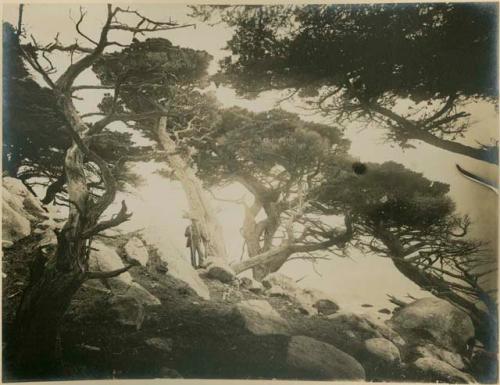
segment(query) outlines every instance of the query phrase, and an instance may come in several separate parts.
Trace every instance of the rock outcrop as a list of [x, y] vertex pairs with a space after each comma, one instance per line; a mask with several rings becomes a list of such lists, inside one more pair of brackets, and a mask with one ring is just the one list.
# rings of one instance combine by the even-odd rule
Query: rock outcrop
[[125, 254], [131, 259], [138, 261], [142, 266], [146, 266], [149, 260], [149, 254], [145, 244], [139, 237], [133, 237], [125, 244], [124, 248]]
[[288, 324], [272, 307], [266, 300], [247, 300], [239, 303], [235, 306], [235, 311], [243, 320], [246, 329], [250, 332], [256, 335], [289, 334], [289, 328]]
[[349, 355], [329, 344], [304, 336], [295, 336], [291, 338], [288, 346], [286, 362], [289, 373], [291, 378], [322, 380], [346, 380], [359, 381], [365, 379], [365, 373], [363, 368], [359, 362]]
[[[92, 271], [112, 271], [126, 267], [114, 247], [109, 246], [100, 241], [95, 241], [92, 245], [93, 250], [90, 254], [89, 261], [89, 269]], [[129, 272], [125, 272], [115, 277], [106, 280], [112, 289], [119, 291], [127, 290], [133, 282], [132, 278]], [[92, 286], [92, 281], [89, 281]]]
[[[116, 308], [119, 313], [129, 311], [129, 309], [145, 306], [155, 306], [161, 304], [160, 300], [139, 284], [135, 282], [129, 272], [125, 272], [117, 276], [100, 281], [96, 280], [87, 281], [86, 285], [92, 287], [100, 289], [107, 288], [116, 298], [112, 301], [112, 305]], [[124, 264], [122, 260], [113, 247], [107, 245], [100, 241], [93, 242], [93, 249], [90, 255], [89, 262], [89, 268], [93, 271], [111, 271], [123, 268]], [[125, 320], [123, 324], [130, 324], [129, 315], [125, 314], [119, 314]], [[144, 311], [135, 310], [130, 313], [143, 313]], [[138, 324], [135, 320], [133, 324]], [[134, 299], [130, 302], [128, 299]]]
[[401, 334], [405, 339], [410, 340], [415, 344], [425, 344], [429, 342], [452, 352], [463, 353], [467, 352], [467, 345], [474, 336], [475, 333], [473, 324], [470, 318], [466, 313], [443, 300], [435, 298], [422, 298], [402, 308], [390, 321], [391, 326]]
[[198, 273], [191, 265], [185, 257], [180, 253], [173, 250], [165, 250], [159, 249], [157, 251], [159, 259], [168, 265], [168, 274], [172, 275], [174, 278], [178, 279], [186, 284], [198, 295], [202, 298], [207, 300], [210, 299], [210, 293], [208, 287], [200, 277]]
[[415, 377], [422, 381], [454, 383], [475, 383], [476, 381], [472, 376], [457, 369], [445, 362], [431, 357], [417, 359], [411, 366], [415, 373]]
[[229, 283], [235, 279], [235, 274], [231, 267], [224, 260], [220, 258], [213, 257], [209, 257], [205, 262], [205, 275], [209, 278], [218, 280], [224, 283]]
[[399, 349], [394, 345], [394, 343], [385, 338], [371, 338], [365, 341], [366, 350], [373, 356], [374, 361], [378, 361], [383, 365], [399, 365], [401, 361], [401, 357]]
[[10, 247], [15, 242], [31, 234], [33, 226], [47, 218], [46, 212], [40, 202], [26, 187], [20, 180], [9, 177], [3, 177], [2, 182], [2, 247]]

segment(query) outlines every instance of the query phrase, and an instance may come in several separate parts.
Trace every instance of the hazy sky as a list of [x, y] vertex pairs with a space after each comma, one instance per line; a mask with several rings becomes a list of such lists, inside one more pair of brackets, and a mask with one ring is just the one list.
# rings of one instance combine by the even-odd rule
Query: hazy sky
[[[416, 149], [402, 150], [398, 146], [383, 143], [384, 131], [375, 129], [360, 130], [359, 125], [348, 126], [346, 136], [352, 141], [351, 154], [362, 161], [381, 162], [392, 160], [400, 163], [413, 170], [423, 173], [428, 179], [448, 183], [451, 187], [450, 195], [456, 202], [459, 211], [470, 215], [474, 223], [473, 234], [496, 244], [497, 224], [497, 197], [493, 192], [462, 177], [456, 170], [455, 163], [493, 180], [497, 178], [497, 167], [455, 154], [415, 141]], [[386, 306], [385, 293], [403, 296], [410, 292], [419, 296], [424, 296], [417, 287], [396, 271], [389, 260], [370, 256], [353, 255], [351, 259], [334, 258], [330, 261], [318, 263], [316, 270], [320, 271], [323, 276], [316, 275], [310, 265], [302, 262], [290, 262], [281, 270], [297, 279], [305, 276], [301, 283], [307, 286], [313, 286], [332, 293], [346, 307], [356, 307], [366, 302]], [[134, 215], [127, 228], [149, 228], [150, 236], [158, 245], [185, 253], [183, 234], [187, 222], [182, 217], [182, 213], [187, 207], [181, 188], [177, 183], [171, 183], [155, 174], [155, 166], [150, 164], [141, 164], [136, 167], [147, 182], [132, 194], [127, 194], [125, 198]], [[217, 60], [224, 56], [224, 47], [232, 32], [222, 24], [212, 27], [191, 19], [186, 15], [189, 11], [185, 5], [137, 5], [137, 10], [154, 19], [171, 19], [183, 23], [196, 23], [196, 28], [180, 29], [154, 34], [169, 39], [173, 44], [208, 51], [214, 58], [210, 68], [211, 72], [217, 71]], [[33, 5], [25, 6], [24, 27], [40, 41], [48, 44], [59, 31], [61, 43], [71, 44], [77, 36], [71, 18], [79, 18], [79, 6], [51, 5]], [[470, 106], [472, 126], [467, 141], [475, 146], [475, 139], [486, 144], [492, 138], [497, 138], [498, 116], [493, 106], [483, 103]], [[242, 208], [234, 204], [215, 202], [230, 254], [234, 258], [240, 258], [242, 244], [239, 230], [242, 220]], [[211, 87], [225, 108], [236, 105], [255, 111], [262, 111], [274, 108], [280, 94], [276, 92], [269, 92], [254, 100], [245, 100], [236, 97], [233, 90], [223, 87]], [[88, 14], [81, 28], [92, 37], [97, 37], [105, 15], [105, 5], [84, 6]], [[95, 111], [101, 95], [95, 92], [80, 93], [85, 99], [77, 104], [82, 113]], [[239, 186], [235, 185], [214, 193], [220, 196], [240, 197], [246, 192]], [[291, 103], [285, 103], [282, 108], [302, 114], [303, 119], [322, 122], [322, 118], [316, 115], [304, 115], [304, 110]], [[5, 5], [4, 10], [4, 20], [17, 24], [17, 6]], [[96, 80], [92, 72], [88, 71], [78, 79], [78, 84], [95, 84]], [[130, 34], [113, 32], [111, 40], [130, 42]], [[56, 66], [63, 66], [68, 58], [60, 54], [55, 60]]]

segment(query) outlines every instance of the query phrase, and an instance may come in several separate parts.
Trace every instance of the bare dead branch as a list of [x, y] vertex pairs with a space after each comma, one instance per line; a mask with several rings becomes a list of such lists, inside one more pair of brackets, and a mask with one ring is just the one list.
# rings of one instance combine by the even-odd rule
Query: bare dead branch
[[81, 31], [81, 24], [84, 20], [85, 17], [87, 13], [84, 10], [83, 12], [83, 7], [81, 7], [79, 8], [80, 12], [80, 17], [75, 26], [76, 30], [78, 33], [79, 34], [87, 40], [97, 46], [99, 45], [99, 43], [92, 39]]
[[119, 275], [124, 273], [131, 269], [131, 268], [139, 265], [139, 263], [138, 262], [129, 265], [122, 268], [110, 271], [94, 272], [88, 272], [86, 273], [84, 278], [85, 280], [96, 279], [107, 279], [119, 276]]
[[105, 221], [100, 222], [85, 231], [81, 235], [81, 239], [87, 239], [107, 229], [118, 226], [120, 224], [128, 220], [133, 215], [127, 212], [127, 207], [125, 201], [122, 201], [121, 206], [122, 204], [120, 211], [110, 219]]

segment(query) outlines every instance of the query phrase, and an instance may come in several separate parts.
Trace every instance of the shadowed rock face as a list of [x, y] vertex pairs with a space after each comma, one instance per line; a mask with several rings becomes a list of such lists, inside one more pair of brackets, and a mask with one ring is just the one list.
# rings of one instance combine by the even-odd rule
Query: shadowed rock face
[[288, 324], [272, 307], [266, 300], [247, 300], [241, 302], [236, 305], [235, 310], [242, 318], [245, 326], [252, 334], [259, 335], [281, 334], [288, 335], [289, 333], [289, 328]]
[[360, 363], [350, 356], [332, 345], [304, 336], [295, 336], [290, 339], [287, 351], [287, 357], [286, 361], [290, 372], [290, 377], [314, 379], [319, 380], [365, 380], [365, 372]]
[[[71, 379], [151, 377], [220, 378], [270, 378], [316, 380], [361, 380], [474, 382], [467, 372], [467, 360], [462, 356], [465, 346], [474, 333], [471, 321], [465, 314], [444, 301], [431, 298], [418, 300], [402, 309], [386, 323], [371, 316], [344, 311], [320, 292], [301, 288], [285, 276], [275, 274], [263, 282], [267, 289], [250, 279], [222, 279], [205, 274], [201, 277], [181, 255], [153, 249], [139, 237], [133, 243], [126, 235], [116, 241], [94, 241], [90, 261], [91, 270], [107, 271], [121, 268], [133, 258], [141, 263], [120, 276], [103, 281], [90, 281], [77, 293], [64, 325], [63, 334], [65, 362], [76, 372]], [[19, 282], [26, 282], [27, 269], [33, 250], [45, 245], [54, 245], [54, 240], [46, 234], [33, 232], [29, 221], [30, 233], [5, 251], [4, 308], [9, 315], [4, 321], [7, 331], [12, 323], [12, 315], [19, 302]], [[24, 213], [25, 205], [19, 198], [17, 214]], [[158, 266], [168, 263], [168, 268], [158, 272]], [[34, 202], [27, 205], [37, 213]], [[8, 207], [17, 200], [8, 198]], [[84, 374], [78, 374], [81, 366], [85, 367]]]
[[474, 383], [475, 381], [473, 377], [466, 373], [460, 371], [447, 363], [437, 359], [429, 357], [424, 357], [416, 360], [412, 365], [412, 367], [415, 371], [418, 377], [425, 381], [441, 381], [451, 383]]
[[449, 351], [459, 353], [466, 353], [468, 341], [473, 338], [475, 333], [473, 324], [469, 316], [449, 303], [443, 300], [435, 298], [422, 298], [406, 306], [397, 313], [390, 321], [391, 326], [407, 339], [417, 343], [428, 341]]

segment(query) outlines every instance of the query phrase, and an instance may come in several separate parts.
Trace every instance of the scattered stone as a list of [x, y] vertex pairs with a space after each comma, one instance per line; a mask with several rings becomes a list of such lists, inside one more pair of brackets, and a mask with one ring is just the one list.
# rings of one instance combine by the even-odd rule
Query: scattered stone
[[390, 310], [386, 308], [383, 308], [377, 311], [380, 313], [385, 314], [391, 314], [391, 310]]
[[317, 302], [313, 304], [313, 307], [317, 309], [318, 313], [318, 314], [325, 315], [330, 315], [335, 313], [339, 310], [339, 306], [334, 302], [330, 300], [326, 299], [322, 299], [317, 301]]
[[280, 295], [279, 292], [284, 292], [286, 296], [294, 301], [298, 307], [303, 309], [310, 315], [319, 313], [314, 305], [321, 300], [327, 300], [335, 303], [334, 299], [327, 294], [318, 290], [302, 288], [291, 278], [279, 273], [268, 274], [262, 281], [262, 283], [266, 289], [267, 288], [269, 294], [274, 293], [273, 295]]
[[422, 298], [406, 306], [391, 319], [390, 323], [406, 340], [411, 341], [415, 344], [425, 344], [430, 342], [435, 345], [442, 347], [449, 351], [459, 353], [463, 353], [467, 351], [467, 343], [473, 338], [475, 333], [473, 324], [470, 318], [466, 313], [443, 300], [435, 298]]
[[425, 358], [420, 358], [413, 362], [411, 366], [416, 370], [416, 378], [422, 381], [428, 380], [433, 382], [442, 381], [448, 383], [476, 383], [475, 379], [470, 375], [459, 370], [447, 363], [434, 358], [427, 357]]
[[332, 345], [304, 336], [293, 336], [290, 340], [287, 351], [287, 371], [291, 378], [314, 380], [365, 380], [365, 373], [361, 364], [352, 357]]
[[235, 305], [235, 310], [243, 319], [246, 329], [256, 335], [281, 334], [287, 335], [289, 332], [289, 327], [287, 321], [282, 318], [272, 307], [266, 300], [245, 300]]
[[141, 239], [137, 237], [133, 237], [124, 245], [124, 250], [127, 256], [132, 259], [137, 260], [142, 266], [146, 266], [148, 262], [149, 258], [149, 254], [145, 244]]
[[368, 352], [374, 356], [378, 360], [390, 365], [399, 364], [401, 361], [401, 356], [398, 348], [392, 342], [385, 338], [372, 338], [365, 341], [365, 346]]
[[147, 345], [161, 351], [169, 353], [172, 352], [173, 348], [173, 340], [170, 338], [152, 337], [154, 338], [150, 338], [145, 341], [146, 345]]
[[366, 308], [370, 308], [374, 306], [370, 304], [362, 304], [361, 306]]
[[241, 278], [240, 279], [240, 287], [248, 290], [256, 294], [261, 294], [264, 292], [264, 288], [263, 284], [251, 278], [247, 277], [243, 277]]
[[223, 260], [220, 258], [211, 257], [207, 259], [205, 264], [206, 272], [206, 276], [209, 278], [218, 280], [224, 283], [228, 283], [232, 282], [235, 278], [235, 274], [231, 267]]

